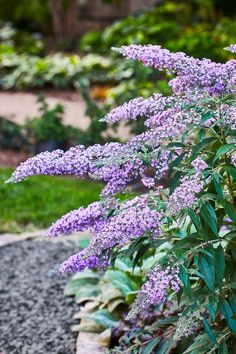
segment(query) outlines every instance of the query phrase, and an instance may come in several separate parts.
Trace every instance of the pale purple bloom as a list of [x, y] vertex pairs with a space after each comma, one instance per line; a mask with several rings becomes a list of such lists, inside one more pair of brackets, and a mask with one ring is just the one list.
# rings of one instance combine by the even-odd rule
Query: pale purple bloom
[[175, 93], [180, 95], [184, 93], [190, 92], [196, 89], [202, 90], [214, 95], [222, 94], [231, 90], [228, 84], [231, 78], [236, 72], [236, 60], [231, 60], [224, 64], [216, 63], [208, 59], [199, 59], [187, 56], [185, 53], [179, 52], [173, 53], [157, 45], [149, 45], [145, 46], [137, 45], [131, 45], [129, 46], [124, 46], [115, 50], [117, 51], [130, 59], [142, 61], [145, 66], [153, 67], [158, 70], [165, 70], [168, 72], [172, 72], [176, 77], [169, 82], [170, 85]]
[[145, 175], [143, 175], [141, 179], [142, 184], [146, 187], [150, 189], [155, 187], [155, 179], [147, 176]]
[[153, 94], [152, 96], [146, 99], [142, 97], [135, 98], [128, 102], [114, 109], [109, 113], [105, 116], [103, 120], [107, 122], [114, 123], [121, 120], [135, 120], [140, 117], [146, 117], [156, 113], [164, 105], [167, 98], [162, 96], [161, 94]]
[[[89, 245], [85, 250], [69, 258], [61, 267], [61, 271], [79, 271], [88, 268], [90, 269], [106, 265], [109, 261], [107, 256], [107, 252], [114, 247], [118, 246], [122, 246], [126, 243], [145, 234], [148, 230], [154, 238], [160, 235], [163, 222], [163, 213], [152, 209], [148, 205], [148, 196], [144, 195], [123, 203], [114, 215], [105, 220], [104, 224], [100, 224]], [[53, 227], [52, 228], [51, 234], [57, 233], [61, 226], [59, 220], [59, 228]], [[93, 223], [93, 221], [85, 219], [87, 228], [89, 222]]]
[[201, 173], [202, 171], [203, 170], [207, 168], [208, 167], [207, 163], [201, 158], [199, 157], [197, 158], [191, 163], [197, 173]]
[[179, 292], [181, 284], [180, 280], [178, 276], [179, 271], [178, 268], [174, 268], [168, 267], [164, 269], [159, 266], [157, 266], [148, 273], [147, 280], [142, 287], [133, 305], [129, 314], [128, 313], [128, 318], [134, 317], [139, 313], [148, 310], [151, 306], [160, 304], [165, 302], [167, 296], [169, 291], [173, 291], [175, 293]]
[[116, 246], [122, 246], [129, 241], [135, 238], [137, 238], [143, 235], [148, 231], [155, 237], [161, 234], [162, 230], [161, 228], [163, 223], [163, 212], [157, 211], [148, 206], [148, 201], [149, 203], [148, 194], [135, 198], [122, 204], [115, 214], [108, 219], [104, 226], [94, 237], [88, 247], [89, 249], [98, 254], [103, 253], [105, 250], [110, 249]]
[[89, 205], [87, 208], [81, 207], [77, 210], [74, 210], [61, 217], [61, 218], [54, 223], [52, 225], [47, 232], [47, 236], [52, 237], [58, 236], [60, 233], [65, 235], [69, 234], [73, 232], [80, 232], [89, 229], [93, 232], [97, 232], [104, 226], [107, 214], [110, 209], [117, 207], [117, 202], [113, 199], [109, 199], [101, 202], [95, 202]]
[[192, 207], [195, 202], [197, 199], [197, 194], [200, 193], [203, 188], [204, 184], [204, 183], [201, 178], [197, 175], [192, 177], [187, 176], [183, 177], [180, 184], [174, 191], [170, 196], [168, 202], [167, 209], [171, 215], [175, 215], [183, 209]]
[[68, 272], [73, 273], [82, 271], [86, 269], [97, 269], [102, 268], [100, 269], [106, 268], [108, 267], [110, 263], [107, 255], [95, 255], [97, 254], [90, 255], [87, 251], [87, 249], [84, 250], [76, 254], [69, 257], [66, 261], [62, 263], [59, 269], [59, 272], [64, 273], [64, 272]]
[[234, 153], [231, 158], [232, 163], [236, 168], [236, 153]]

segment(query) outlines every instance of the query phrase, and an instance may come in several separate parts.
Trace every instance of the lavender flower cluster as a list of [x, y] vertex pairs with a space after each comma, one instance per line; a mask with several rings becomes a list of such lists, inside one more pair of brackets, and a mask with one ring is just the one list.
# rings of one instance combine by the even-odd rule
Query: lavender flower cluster
[[93, 232], [97, 232], [102, 229], [104, 225], [107, 212], [111, 209], [117, 207], [117, 203], [115, 199], [108, 199], [105, 201], [99, 202], [95, 202], [91, 204], [86, 208], [82, 207], [77, 210], [74, 210], [68, 213], [52, 224], [47, 233], [47, 237], [54, 237], [60, 234], [68, 235], [74, 232], [79, 232], [84, 231], [89, 229]]
[[128, 318], [133, 318], [139, 313], [144, 312], [152, 306], [157, 305], [163, 303], [166, 299], [169, 290], [170, 290], [176, 293], [180, 290], [181, 285], [180, 280], [178, 276], [178, 272], [179, 272], [178, 268], [174, 268], [169, 266], [165, 269], [163, 269], [159, 266], [154, 267], [149, 273], [147, 277], [148, 278], [146, 282], [142, 287], [135, 301], [129, 314], [128, 313]]
[[112, 248], [117, 245], [124, 245], [128, 241], [143, 235], [149, 230], [155, 238], [160, 235], [162, 231], [163, 217], [163, 213], [150, 208], [148, 205], [148, 195], [144, 195], [140, 197], [136, 197], [130, 201], [126, 202], [121, 205], [121, 209], [117, 211], [117, 214], [108, 219], [104, 227], [95, 235], [90, 244], [89, 248], [96, 252], [100, 253], [104, 250]]
[[68, 260], [64, 261], [61, 265], [58, 272], [63, 273], [67, 272], [69, 273], [73, 273], [82, 271], [86, 269], [103, 269], [107, 268], [110, 264], [108, 255], [107, 254], [101, 255], [103, 256], [94, 254], [92, 255], [88, 254], [87, 250], [86, 249], [76, 254], [69, 257]]
[[[184, 53], [180, 52], [173, 53], [166, 49], [164, 49], [160, 46], [156, 45], [140, 46], [142, 45], [133, 45], [129, 46], [124, 46], [115, 50], [130, 59], [137, 60], [143, 62], [145, 66], [153, 67], [156, 69], [174, 73], [177, 77], [169, 81], [170, 85], [176, 94], [181, 94], [190, 92], [197, 88], [210, 93], [211, 94], [222, 94], [230, 90], [229, 83], [232, 77], [236, 75], [236, 60], [231, 60], [224, 64], [216, 63], [208, 59], [198, 59], [188, 56]], [[234, 52], [235, 45], [231, 45], [229, 49]]]
[[[94, 262], [99, 265], [99, 258], [101, 258], [101, 266], [104, 266], [104, 252], [106, 253], [115, 246], [123, 246], [126, 242], [144, 235], [147, 231], [151, 232], [152, 237], [157, 237], [162, 231], [163, 213], [152, 209], [148, 206], [148, 195], [144, 195], [133, 199], [122, 204], [115, 214], [107, 219], [105, 223], [104, 219], [101, 221], [96, 220], [99, 224], [92, 240], [87, 248], [81, 252], [69, 258], [64, 265], [62, 269], [72, 271], [70, 270], [79, 271], [85, 268], [94, 269]], [[89, 223], [88, 219], [91, 218], [91, 209], [87, 208], [87, 210], [83, 210], [79, 213], [72, 213], [69, 219], [69, 223], [63, 218], [57, 221], [49, 230], [49, 236], [56, 236], [59, 232], [66, 233], [74, 231], [74, 227], [80, 230], [84, 229], [84, 226], [88, 227]], [[96, 217], [100, 220], [100, 214], [101, 208], [93, 203], [93, 207], [95, 208]], [[87, 213], [84, 219], [84, 211]], [[107, 259], [105, 263], [107, 264]]]
[[204, 184], [203, 180], [200, 178], [198, 174], [193, 177], [191, 177], [187, 176], [183, 177], [180, 184], [171, 195], [170, 194], [169, 201], [167, 207], [167, 209], [171, 215], [175, 215], [179, 213], [183, 209], [191, 207], [195, 202], [197, 199], [197, 194], [200, 193], [203, 188]]

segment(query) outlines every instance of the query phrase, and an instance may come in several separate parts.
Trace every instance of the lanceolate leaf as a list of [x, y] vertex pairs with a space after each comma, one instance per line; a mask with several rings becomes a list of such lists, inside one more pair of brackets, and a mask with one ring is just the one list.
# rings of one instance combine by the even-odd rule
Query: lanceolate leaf
[[236, 320], [232, 318], [234, 314], [228, 302], [224, 299], [222, 299], [219, 304], [220, 309], [226, 320], [228, 324], [228, 325], [233, 332], [236, 333]]
[[204, 333], [199, 335], [195, 338], [193, 343], [182, 353], [185, 354], [205, 354], [209, 353], [209, 348], [212, 347], [212, 343], [208, 335]]
[[195, 227], [197, 231], [200, 231], [201, 229], [201, 225], [200, 220], [193, 210], [192, 209], [188, 209], [188, 214]]
[[236, 168], [234, 166], [230, 165], [225, 165], [224, 164], [223, 169], [227, 172], [232, 176], [235, 181], [236, 179]]
[[220, 343], [217, 354], [228, 354], [228, 351], [227, 346], [225, 340], [224, 340]]
[[223, 189], [222, 191], [220, 180], [219, 175], [215, 174], [212, 176], [215, 189], [217, 194], [219, 198], [219, 199], [223, 199]]
[[230, 202], [226, 201], [224, 201], [223, 205], [226, 212], [231, 219], [232, 221], [236, 222], [236, 211], [234, 207]]
[[173, 347], [173, 339], [171, 338], [167, 340], [164, 343], [160, 344], [160, 348], [158, 345], [157, 351], [156, 349], [155, 354], [169, 354], [171, 351]]
[[225, 266], [225, 258], [224, 251], [221, 245], [219, 245], [215, 251], [215, 263], [216, 277], [219, 287], [222, 288], [224, 276]]
[[148, 343], [147, 346], [146, 345], [142, 352], [144, 354], [150, 354], [154, 351], [153, 350], [160, 341], [161, 339], [161, 337], [157, 337], [155, 338]]
[[211, 291], [215, 292], [214, 281], [215, 283], [215, 274], [214, 259], [206, 255], [201, 255], [200, 253], [199, 257], [199, 261], [198, 261], [200, 273], [201, 273], [206, 284], [209, 288]]
[[206, 307], [210, 314], [213, 321], [215, 321], [217, 310], [217, 300], [214, 295], [212, 295], [209, 297], [209, 301]]
[[216, 153], [215, 158], [214, 160], [216, 161], [220, 156], [224, 155], [228, 152], [233, 150], [234, 148], [235, 150], [235, 144], [231, 143], [230, 144], [226, 144], [222, 146], [218, 149]]
[[201, 211], [200, 209], [201, 216], [213, 232], [214, 234], [218, 235], [217, 219], [215, 211], [211, 204], [209, 202], [205, 202], [202, 204]]
[[197, 157], [199, 152], [205, 147], [213, 142], [217, 140], [217, 138], [215, 137], [208, 137], [210, 138], [206, 138], [199, 143], [193, 150], [193, 153], [191, 157], [191, 160], [193, 160]]
[[205, 331], [209, 337], [211, 341], [215, 344], [217, 344], [216, 336], [212, 329], [211, 328], [207, 320], [204, 318], [202, 321]]

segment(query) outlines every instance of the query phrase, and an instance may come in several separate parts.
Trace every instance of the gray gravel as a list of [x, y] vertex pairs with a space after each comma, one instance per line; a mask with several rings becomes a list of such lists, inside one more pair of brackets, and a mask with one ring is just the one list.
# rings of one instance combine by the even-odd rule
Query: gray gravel
[[71, 326], [75, 323], [72, 318], [78, 308], [73, 298], [65, 297], [63, 292], [68, 276], [60, 276], [55, 272], [55, 268], [64, 260], [76, 251], [74, 243], [66, 243], [58, 242], [54, 243], [47, 241], [23, 241], [0, 248], [0, 352], [7, 354], [75, 354], [76, 335], [71, 331]]

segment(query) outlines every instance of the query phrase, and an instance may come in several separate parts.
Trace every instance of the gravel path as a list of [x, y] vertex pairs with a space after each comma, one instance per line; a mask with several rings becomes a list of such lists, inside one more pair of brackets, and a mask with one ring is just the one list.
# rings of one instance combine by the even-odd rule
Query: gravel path
[[[38, 116], [40, 112], [39, 111], [39, 106], [37, 100], [38, 95], [34, 93], [16, 92], [4, 92], [0, 91], [0, 115], [20, 124], [25, 123], [26, 118]], [[65, 107], [64, 123], [73, 125], [82, 129], [86, 130], [89, 125], [90, 120], [85, 114], [86, 107], [80, 95], [75, 93], [70, 95], [72, 97], [61, 97], [60, 92], [57, 93], [56, 97], [46, 91], [42, 92], [46, 97], [50, 108], [53, 108], [57, 103], [61, 103]]]
[[75, 354], [76, 338], [75, 334], [71, 332], [71, 326], [75, 324], [72, 318], [78, 308], [73, 298], [65, 297], [63, 293], [64, 286], [67, 280], [67, 276], [60, 276], [53, 271], [57, 266], [61, 262], [70, 255], [75, 252], [75, 246], [72, 242], [68, 243], [44, 241], [31, 241], [19, 242], [0, 248], [0, 352], [7, 354]]

